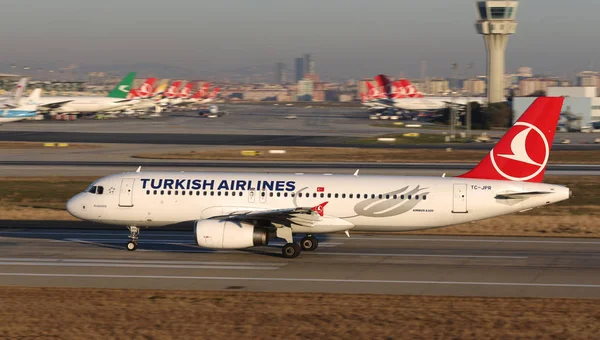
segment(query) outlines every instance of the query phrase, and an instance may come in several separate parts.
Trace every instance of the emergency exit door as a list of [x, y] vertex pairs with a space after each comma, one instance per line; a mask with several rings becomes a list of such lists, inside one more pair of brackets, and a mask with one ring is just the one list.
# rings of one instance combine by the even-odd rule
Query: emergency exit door
[[124, 207], [132, 207], [133, 205], [133, 188], [135, 180], [136, 179], [128, 178], [123, 178], [122, 181], [120, 190], [119, 201], [119, 206]]
[[468, 213], [467, 206], [467, 184], [454, 184], [453, 189], [453, 206], [452, 213]]

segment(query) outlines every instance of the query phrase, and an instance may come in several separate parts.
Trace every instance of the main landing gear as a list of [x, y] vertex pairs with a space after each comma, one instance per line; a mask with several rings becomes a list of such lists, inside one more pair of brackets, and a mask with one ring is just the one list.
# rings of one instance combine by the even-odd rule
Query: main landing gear
[[318, 246], [318, 242], [317, 238], [311, 235], [307, 235], [301, 240], [300, 244], [294, 242], [292, 236], [292, 232], [290, 228], [277, 228], [277, 237], [285, 239], [287, 243], [282, 247], [282, 256], [285, 258], [295, 258], [300, 254], [302, 250], [309, 251], [316, 250]]
[[307, 235], [300, 241], [300, 245], [302, 249], [302, 250], [309, 251], [313, 251], [317, 249], [318, 245], [318, 239], [315, 237], [311, 235]]
[[139, 231], [140, 231], [138, 227], [134, 226], [133, 226], [128, 227], [128, 228], [130, 232], [129, 236], [130, 240], [127, 244], [127, 247], [126, 245], [128, 251], [135, 251], [138, 247], [137, 240], [138, 242]]

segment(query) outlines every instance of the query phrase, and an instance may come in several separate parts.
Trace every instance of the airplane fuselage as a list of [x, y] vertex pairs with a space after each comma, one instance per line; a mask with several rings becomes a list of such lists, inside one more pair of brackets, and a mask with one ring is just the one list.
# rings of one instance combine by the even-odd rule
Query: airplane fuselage
[[[306, 233], [323, 233], [346, 230], [365, 231], [402, 231], [434, 228], [474, 221], [516, 212], [568, 199], [570, 194], [569, 189], [563, 186], [537, 183], [433, 177], [372, 176], [230, 173], [137, 172], [109, 176], [96, 181], [92, 186], [102, 187], [102, 195], [83, 191], [68, 202], [68, 210], [75, 216], [85, 220], [118, 225], [158, 227], [189, 221], [196, 221], [243, 211], [254, 211], [316, 206], [326, 202], [321, 220], [312, 227], [291, 225], [293, 232]], [[506, 198], [507, 193], [538, 193], [527, 196]]]

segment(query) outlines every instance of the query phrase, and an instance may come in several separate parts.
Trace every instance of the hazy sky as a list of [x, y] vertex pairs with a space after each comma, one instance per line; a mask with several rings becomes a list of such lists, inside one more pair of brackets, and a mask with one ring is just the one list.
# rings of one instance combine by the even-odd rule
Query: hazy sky
[[[53, 64], [63, 67], [73, 63], [94, 64], [162, 63], [200, 71], [225, 69], [283, 61], [291, 68], [294, 57], [306, 52], [313, 54], [318, 72], [327, 77], [364, 77], [381, 73], [419, 77], [421, 60], [428, 61], [428, 75], [450, 75], [450, 64], [457, 62], [465, 67], [472, 60], [478, 73], [485, 72], [485, 50], [482, 37], [476, 34], [474, 26], [476, 15], [473, 1], [465, 0], [220, 0], [205, 1], [161, 0], [63, 0], [41, 1], [3, 0], [1, 8], [0, 21], [1, 63], [35, 64]], [[518, 25], [517, 34], [510, 37], [507, 52], [507, 72], [523, 65], [533, 66], [536, 73], [568, 75], [586, 68], [593, 62], [596, 68], [600, 68], [598, 14], [600, 10], [600, 0], [559, 1], [539, 0], [522, 0], [517, 15]]]

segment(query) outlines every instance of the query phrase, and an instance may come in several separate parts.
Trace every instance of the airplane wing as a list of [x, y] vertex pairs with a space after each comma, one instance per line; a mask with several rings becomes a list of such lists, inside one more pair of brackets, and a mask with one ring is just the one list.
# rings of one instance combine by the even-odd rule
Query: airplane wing
[[327, 202], [315, 207], [302, 207], [282, 209], [265, 210], [255, 211], [246, 211], [234, 212], [227, 215], [217, 216], [212, 217], [211, 219], [222, 219], [242, 221], [252, 221], [265, 220], [275, 224], [279, 224], [290, 228], [292, 224], [308, 227], [313, 227], [315, 223], [322, 219], [323, 213], [323, 207], [328, 203]]
[[75, 100], [67, 100], [65, 101], [42, 104], [38, 106], [39, 108], [54, 109], [58, 108], [64, 105], [73, 101]]

